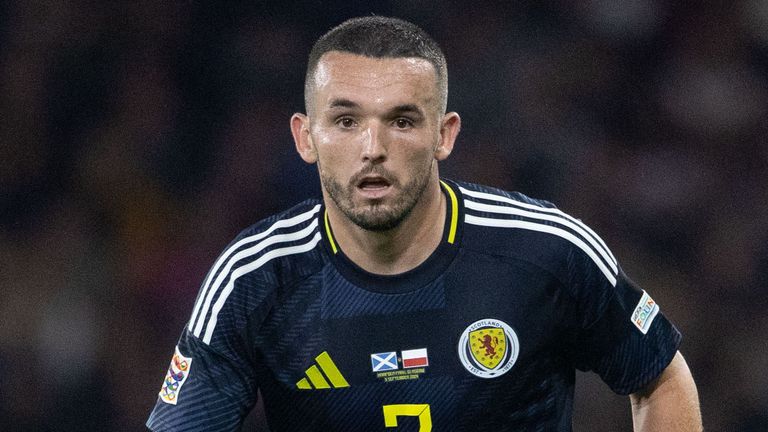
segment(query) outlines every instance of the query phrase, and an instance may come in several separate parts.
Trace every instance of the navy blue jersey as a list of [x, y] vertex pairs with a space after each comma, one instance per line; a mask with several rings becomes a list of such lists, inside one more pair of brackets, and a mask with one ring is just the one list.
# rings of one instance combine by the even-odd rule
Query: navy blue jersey
[[202, 285], [189, 322], [182, 334], [148, 425], [154, 431], [237, 431], [261, 391], [270, 428], [273, 432], [302, 431], [570, 431], [575, 369], [595, 371], [617, 393], [628, 394], [643, 387], [661, 373], [675, 355], [682, 336], [662, 314], [652, 298], [628, 279], [603, 241], [587, 226], [549, 204], [518, 194], [466, 183], [442, 181], [448, 201], [443, 241], [428, 259], [412, 271], [392, 276], [373, 275], [348, 260], [336, 243], [321, 200], [310, 200], [246, 229], [218, 258]]

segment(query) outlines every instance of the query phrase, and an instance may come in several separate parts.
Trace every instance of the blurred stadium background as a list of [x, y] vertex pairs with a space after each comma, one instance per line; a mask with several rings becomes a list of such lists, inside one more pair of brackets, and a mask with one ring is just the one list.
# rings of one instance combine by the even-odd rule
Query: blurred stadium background
[[[441, 167], [445, 176], [497, 185], [551, 201], [595, 227], [620, 259], [626, 271], [649, 291], [685, 334], [682, 349], [698, 382], [706, 428], [713, 431], [768, 431], [768, 110], [768, 2], [761, 0], [695, 4], [646, 0], [520, 1], [478, 2], [409, 0], [376, 2], [375, 7], [340, 1], [264, 2], [13, 0], [0, 4], [0, 429], [7, 431], [140, 431], [154, 402], [180, 330], [188, 319], [200, 281], [215, 257], [239, 230], [268, 214], [317, 193], [317, 175], [295, 155], [287, 122], [293, 111], [303, 111], [302, 77], [311, 43], [327, 29], [349, 17], [373, 13], [411, 19], [431, 33], [446, 50], [450, 76], [449, 108], [463, 115], [463, 129], [452, 158]], [[614, 395], [593, 376], [579, 374], [575, 431], [630, 430], [629, 400]], [[265, 431], [259, 409], [248, 419], [250, 430]]]

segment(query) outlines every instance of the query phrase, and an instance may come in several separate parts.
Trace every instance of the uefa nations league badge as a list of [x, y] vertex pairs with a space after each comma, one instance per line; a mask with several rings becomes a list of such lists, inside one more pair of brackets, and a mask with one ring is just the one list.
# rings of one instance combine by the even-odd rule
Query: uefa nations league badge
[[476, 321], [466, 328], [459, 339], [458, 348], [458, 355], [463, 366], [473, 375], [483, 378], [496, 378], [508, 372], [516, 362], [519, 352], [519, 342], [516, 334], [512, 328], [503, 321], [488, 318]]

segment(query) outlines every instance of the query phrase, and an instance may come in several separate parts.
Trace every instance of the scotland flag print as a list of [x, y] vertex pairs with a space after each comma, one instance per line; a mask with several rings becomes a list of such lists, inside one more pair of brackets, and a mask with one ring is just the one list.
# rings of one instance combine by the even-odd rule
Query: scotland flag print
[[398, 369], [397, 352], [385, 352], [383, 353], [371, 354], [371, 360], [372, 372], [380, 372], [394, 370]]

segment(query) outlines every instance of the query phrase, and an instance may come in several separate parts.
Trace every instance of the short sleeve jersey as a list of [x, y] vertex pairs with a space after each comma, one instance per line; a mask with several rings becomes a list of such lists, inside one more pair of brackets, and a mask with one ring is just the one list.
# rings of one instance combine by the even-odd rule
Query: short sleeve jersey
[[394, 276], [373, 275], [350, 261], [336, 243], [321, 200], [310, 200], [244, 230], [217, 259], [201, 286], [188, 325], [184, 328], [147, 426], [154, 431], [237, 431], [261, 392], [271, 432], [316, 431], [571, 431], [575, 370], [595, 371], [616, 394], [634, 393], [658, 376], [674, 357], [682, 337], [650, 296], [629, 280], [604, 242], [588, 226], [543, 201], [483, 186], [446, 180], [441, 181], [447, 204], [442, 242], [427, 260], [413, 270]]

